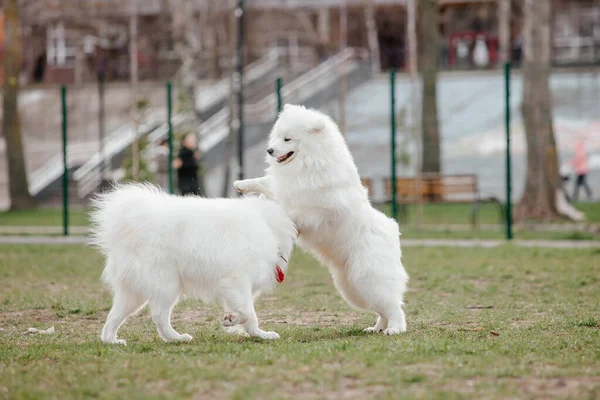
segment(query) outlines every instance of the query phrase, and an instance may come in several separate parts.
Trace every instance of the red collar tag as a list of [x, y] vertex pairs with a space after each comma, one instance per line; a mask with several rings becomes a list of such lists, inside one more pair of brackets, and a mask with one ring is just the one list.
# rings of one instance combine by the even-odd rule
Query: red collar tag
[[275, 273], [276, 279], [278, 283], [282, 283], [284, 280], [285, 276], [281, 268], [277, 265], [276, 264], [276, 269]]
[[[276, 264], [276, 269], [275, 274], [277, 282], [280, 283], [284, 281], [285, 276], [281, 268], [277, 265]], [[278, 252], [279, 257], [287, 264], [288, 263], [287, 259], [282, 255], [284, 254], [280, 252], [279, 254]]]

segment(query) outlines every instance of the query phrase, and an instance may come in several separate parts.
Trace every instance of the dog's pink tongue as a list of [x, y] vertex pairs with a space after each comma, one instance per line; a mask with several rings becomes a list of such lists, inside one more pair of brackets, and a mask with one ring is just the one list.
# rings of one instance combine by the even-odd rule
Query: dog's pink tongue
[[281, 161], [284, 160], [287, 155], [284, 155], [279, 157], [278, 156], [277, 161]]

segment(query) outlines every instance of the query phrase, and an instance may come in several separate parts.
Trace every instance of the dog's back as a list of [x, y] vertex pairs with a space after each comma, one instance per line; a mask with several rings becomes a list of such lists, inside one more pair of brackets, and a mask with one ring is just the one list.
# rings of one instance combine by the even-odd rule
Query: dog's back
[[206, 199], [195, 197], [183, 197], [170, 195], [151, 185], [143, 184], [118, 185], [114, 190], [98, 195], [93, 202], [91, 244], [97, 247], [106, 255], [121, 258], [119, 263], [108, 263], [102, 278], [112, 286], [126, 274], [147, 271], [156, 263], [161, 263], [160, 268], [166, 268], [170, 264], [178, 265], [181, 273], [190, 264], [200, 273], [203, 269], [208, 272], [215, 269], [215, 265], [235, 264], [242, 253], [244, 258], [250, 263], [260, 263], [267, 259], [276, 262], [279, 251], [289, 257], [296, 235], [295, 225], [280, 206], [271, 201], [253, 198], [231, 199]]

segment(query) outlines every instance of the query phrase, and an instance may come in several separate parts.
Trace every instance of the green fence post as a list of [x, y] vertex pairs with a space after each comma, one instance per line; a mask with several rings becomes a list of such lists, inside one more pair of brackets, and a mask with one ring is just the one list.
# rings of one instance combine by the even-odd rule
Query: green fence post
[[62, 144], [63, 166], [62, 188], [63, 206], [63, 235], [68, 237], [69, 215], [69, 211], [68, 209], [69, 205], [68, 196], [69, 174], [67, 159], [67, 87], [62, 84], [61, 89], [62, 122]]
[[511, 120], [510, 105], [510, 84], [511, 66], [510, 62], [506, 62], [504, 66], [505, 90], [505, 119], [506, 141], [506, 205], [505, 209], [506, 213], [506, 239], [510, 241], [513, 237], [512, 226], [512, 213], [511, 190], [511, 165], [510, 142], [510, 124]]
[[276, 80], [276, 84], [277, 104], [277, 113], [279, 114], [282, 110], [283, 105], [282, 104], [282, 95], [281, 91], [282, 87], [282, 79], [283, 78], [279, 77]]
[[396, 171], [396, 127], [395, 104], [395, 82], [396, 70], [391, 68], [390, 75], [390, 89], [391, 111], [390, 117], [391, 129], [391, 177], [392, 211], [392, 215], [395, 220], [397, 220], [397, 214]]
[[168, 135], [168, 146], [169, 150], [168, 159], [168, 181], [169, 193], [174, 194], [173, 175], [172, 167], [173, 155], [173, 140], [172, 117], [172, 85], [170, 81], [167, 84], [167, 113]]
[[[238, 180], [244, 180], [244, 131], [245, 127], [244, 120], [244, 51], [246, 38], [245, 33], [245, 4], [244, 0], [237, 0], [237, 7], [234, 13], [237, 20], [237, 31], [236, 50], [235, 67], [237, 78], [235, 88], [237, 100], [237, 117], [238, 121], [237, 128], [237, 147], [238, 169]], [[237, 195], [241, 196], [241, 192]]]

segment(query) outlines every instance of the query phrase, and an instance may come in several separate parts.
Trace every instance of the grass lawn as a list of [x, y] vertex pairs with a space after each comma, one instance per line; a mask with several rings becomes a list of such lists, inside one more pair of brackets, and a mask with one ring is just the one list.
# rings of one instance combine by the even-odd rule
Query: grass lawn
[[[471, 224], [471, 217], [472, 205], [460, 203], [456, 204], [423, 204], [423, 218], [422, 223], [426, 225], [453, 224]], [[504, 217], [500, 220], [500, 213], [496, 205], [489, 203], [484, 203], [479, 206], [477, 217], [478, 224], [504, 224]], [[587, 222], [596, 223], [600, 223], [600, 202], [582, 202], [576, 204], [576, 208], [586, 214]], [[417, 210], [417, 205], [406, 205], [406, 219], [400, 222], [406, 226], [413, 226], [416, 224]], [[391, 215], [391, 206], [387, 204], [380, 207], [386, 214]], [[513, 205], [513, 213], [516, 206], [517, 205]]]
[[[412, 205], [408, 206], [406, 220], [400, 220], [401, 229], [404, 238], [416, 239], [427, 238], [458, 239], [505, 239], [504, 227], [499, 224], [497, 229], [472, 229], [470, 225], [471, 205], [467, 204], [425, 204], [424, 209], [422, 230], [415, 230], [416, 206]], [[58, 209], [41, 209], [32, 211], [16, 211], [0, 212], [0, 235], [29, 235], [33, 234], [56, 235], [62, 234], [62, 211]], [[568, 229], [557, 231], [530, 230], [517, 227], [513, 230], [516, 239], [574, 240], [600, 240], [600, 236], [593, 233]], [[482, 225], [503, 223], [499, 218], [497, 207], [491, 204], [482, 204], [478, 214], [478, 223]], [[87, 227], [89, 223], [87, 209], [73, 207], [70, 211], [70, 227]], [[588, 222], [600, 224], [600, 202], [595, 203], [580, 203], [576, 206], [587, 214]], [[51, 231], [40, 232], [28, 230], [27, 227], [50, 227]], [[21, 226], [26, 227], [17, 232], [11, 229], [3, 231], [1, 227], [12, 227]], [[71, 229], [71, 234], [84, 234], [86, 231]], [[382, 206], [383, 211], [390, 215], [390, 206]]]
[[[0, 227], [5, 226], [49, 226], [62, 227], [63, 219], [62, 209], [39, 209], [31, 211], [8, 211], [0, 212]], [[88, 210], [83, 208], [71, 208], [69, 212], [69, 225], [74, 226], [87, 226], [89, 223], [87, 214]]]
[[[439, 230], [439, 229], [434, 230], [430, 228], [425, 227], [418, 231], [413, 227], [409, 227], [405, 228], [401, 226], [402, 238], [407, 239], [478, 239], [482, 240], [493, 239], [504, 240], [506, 236], [505, 230], [481, 230], [477, 229], [469, 230], [455, 230], [451, 228]], [[513, 229], [513, 235], [515, 239], [524, 240], [567, 240], [588, 241], [600, 240], [600, 236], [593, 233], [572, 230], [560, 231], [537, 231], [521, 229]]]
[[[218, 327], [222, 312], [218, 308], [187, 299], [175, 309], [173, 323], [177, 330], [195, 336], [190, 344], [166, 344], [159, 340], [147, 311], [129, 320], [119, 331], [129, 346], [103, 345], [97, 339], [110, 305], [110, 297], [99, 282], [103, 259], [94, 251], [80, 246], [0, 246], [0, 398], [127, 398], [332, 398], [443, 399], [466, 398], [559, 398], [598, 399], [600, 388], [600, 250], [569, 250], [525, 249], [508, 246], [494, 249], [405, 248], [404, 263], [412, 279], [406, 298], [408, 333], [393, 337], [361, 332], [376, 321], [373, 316], [352, 310], [337, 295], [326, 269], [299, 251], [292, 257], [289, 274], [274, 293], [262, 295], [256, 309], [263, 328], [277, 331], [283, 339], [269, 342], [227, 335]], [[29, 326], [44, 329], [54, 326], [57, 332], [49, 335], [24, 335]]]
[[[468, 204], [424, 204], [422, 226], [420, 230], [416, 230], [417, 205], [407, 205], [405, 217], [399, 214], [400, 225], [403, 237], [413, 239], [430, 238], [453, 239], [505, 239], [504, 220], [500, 220], [498, 207], [490, 203], [481, 205], [478, 214], [477, 222], [482, 225], [498, 225], [497, 229], [485, 229], [471, 228], [471, 214], [472, 206]], [[515, 238], [527, 240], [535, 239], [542, 240], [600, 240], [600, 236], [596, 234], [569, 228], [551, 231], [539, 230], [533, 230], [525, 227], [515, 226], [513, 232]], [[586, 213], [587, 222], [596, 224], [600, 223], [600, 202], [595, 203], [577, 203], [577, 208]], [[388, 204], [380, 207], [386, 214], [391, 215], [391, 208]], [[463, 229], [457, 230], [457, 226]]]

